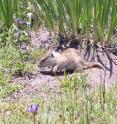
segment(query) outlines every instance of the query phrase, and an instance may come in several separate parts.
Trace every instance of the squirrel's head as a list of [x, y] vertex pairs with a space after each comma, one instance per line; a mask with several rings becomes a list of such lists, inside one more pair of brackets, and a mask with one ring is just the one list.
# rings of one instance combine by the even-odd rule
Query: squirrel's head
[[50, 53], [46, 53], [42, 59], [40, 60], [39, 65], [40, 71], [42, 72], [46, 71], [44, 72], [51, 72], [54, 66], [55, 68], [56, 64], [56, 57], [60, 55], [60, 53], [56, 52], [52, 52]]

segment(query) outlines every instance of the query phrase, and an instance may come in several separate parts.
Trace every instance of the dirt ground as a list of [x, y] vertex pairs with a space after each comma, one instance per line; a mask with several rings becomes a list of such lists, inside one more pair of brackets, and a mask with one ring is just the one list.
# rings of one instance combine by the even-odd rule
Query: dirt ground
[[[59, 89], [60, 83], [57, 78], [56, 76], [46, 75], [45, 75], [38, 72], [36, 74], [32, 75], [33, 76], [29, 79], [28, 77], [19, 77], [14, 79], [14, 82], [18, 83], [19, 82], [25, 86], [24, 88], [16, 93], [14, 93], [8, 98], [16, 99], [25, 98], [25, 97], [30, 99], [31, 98], [37, 97], [37, 96], [41, 98], [50, 96], [50, 94], [55, 94], [59, 93]], [[86, 70], [82, 73], [87, 74], [87, 78], [88, 84], [94, 87], [96, 87], [100, 85], [101, 83], [105, 82], [106, 86], [111, 86], [117, 82], [117, 56], [107, 51], [103, 52], [102, 51], [98, 51], [95, 57], [95, 61], [97, 61], [101, 63], [104, 68], [105, 69], [94, 68]], [[52, 42], [50, 36], [50, 34], [45, 30], [40, 29], [38, 32], [36, 32], [32, 31], [31, 34], [32, 44], [34, 49], [36, 48], [43, 47], [47, 48]], [[88, 59], [90, 62], [90, 60], [92, 56], [92, 52]], [[84, 56], [86, 54], [85, 50], [83, 53], [80, 53]], [[87, 54], [86, 59], [89, 54], [88, 52]], [[60, 76], [60, 78], [63, 78], [63, 76]]]

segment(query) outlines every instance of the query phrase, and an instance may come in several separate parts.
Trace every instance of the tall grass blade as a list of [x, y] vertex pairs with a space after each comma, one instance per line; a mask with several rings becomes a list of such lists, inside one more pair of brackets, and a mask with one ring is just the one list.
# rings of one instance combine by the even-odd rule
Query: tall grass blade
[[113, 31], [117, 26], [117, 5], [116, 0], [113, 0], [112, 2], [112, 6], [110, 16], [109, 25], [107, 35], [107, 41], [106, 39], [108, 45], [110, 42]]
[[0, 21], [4, 24], [9, 28], [10, 28], [11, 24], [12, 26], [13, 18], [14, 14], [18, 12], [19, 0], [0, 0], [0, 12], [1, 18], [0, 16]]

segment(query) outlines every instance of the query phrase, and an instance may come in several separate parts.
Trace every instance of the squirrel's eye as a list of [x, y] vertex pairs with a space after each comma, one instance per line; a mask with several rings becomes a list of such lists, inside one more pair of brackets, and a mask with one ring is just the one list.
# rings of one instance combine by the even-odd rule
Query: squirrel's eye
[[50, 57], [54, 57], [53, 54], [50, 54]]
[[43, 62], [46, 60], [44, 59], [40, 60]]

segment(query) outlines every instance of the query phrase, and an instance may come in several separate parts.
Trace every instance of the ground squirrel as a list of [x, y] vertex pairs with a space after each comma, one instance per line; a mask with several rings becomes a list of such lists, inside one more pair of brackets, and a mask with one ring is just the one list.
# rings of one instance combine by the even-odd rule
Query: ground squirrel
[[52, 52], [47, 54], [41, 59], [39, 63], [40, 71], [43, 72], [51, 72], [49, 73], [64, 72], [65, 70], [68, 71], [83, 70], [90, 68], [94, 68], [96, 67], [102, 69], [102, 67], [99, 63], [91, 62], [86, 62], [82, 56], [81, 58], [81, 56], [76, 49], [70, 48], [67, 49], [60, 53], [58, 52]]

